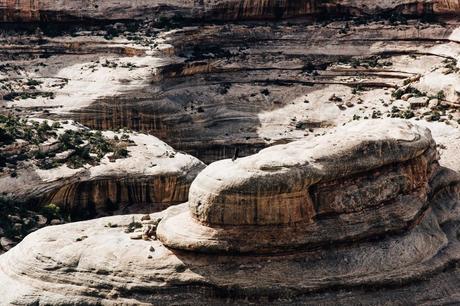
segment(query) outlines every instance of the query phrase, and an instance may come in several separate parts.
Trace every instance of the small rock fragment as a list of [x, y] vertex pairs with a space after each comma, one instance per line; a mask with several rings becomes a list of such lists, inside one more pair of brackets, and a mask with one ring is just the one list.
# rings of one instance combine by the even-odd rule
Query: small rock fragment
[[20, 223], [15, 223], [14, 225], [13, 223], [13, 228], [16, 232], [20, 232], [22, 229], [23, 225]]
[[431, 110], [432, 109], [438, 106], [439, 104], [439, 100], [437, 99], [430, 99], [428, 103], [428, 106]]
[[408, 100], [411, 109], [415, 109], [423, 107], [426, 107], [428, 104], [427, 98], [425, 97], [413, 97], [409, 99]]
[[141, 218], [141, 221], [146, 221], [151, 220], [151, 218], [149, 214], [145, 214], [147, 215], [143, 215]]
[[7, 251], [14, 247], [14, 246], [16, 243], [12, 240], [6, 237], [2, 237], [1, 239], [0, 237], [0, 245], [3, 249]]
[[130, 235], [130, 239], [137, 240], [143, 239], [142, 238], [142, 234], [136, 234], [138, 233]]
[[18, 216], [12, 215], [8, 215], [8, 219], [12, 222], [16, 223], [20, 223], [22, 221], [20, 217]]
[[342, 98], [339, 97], [334, 94], [329, 98], [329, 101], [334, 102], [342, 102]]
[[410, 100], [408, 99], [414, 96], [412, 95], [414, 94], [408, 93], [406, 94], [405, 94], [401, 96], [401, 100], [406, 101]]
[[37, 225], [41, 227], [46, 225], [47, 221], [47, 219], [42, 215], [38, 214], [35, 216], [37, 221]]
[[62, 221], [58, 219], [53, 219], [52, 221], [51, 219], [50, 225], [58, 225], [62, 224]]

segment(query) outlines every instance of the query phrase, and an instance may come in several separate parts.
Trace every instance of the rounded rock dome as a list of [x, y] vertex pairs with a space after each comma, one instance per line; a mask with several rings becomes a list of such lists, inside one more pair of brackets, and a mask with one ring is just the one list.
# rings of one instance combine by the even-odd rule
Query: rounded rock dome
[[177, 215], [165, 218], [159, 225], [158, 236], [166, 245], [177, 248], [209, 251], [268, 252], [302, 247], [341, 239], [342, 236], [358, 236], [378, 234], [400, 229], [415, 219], [426, 202], [432, 165], [438, 158], [430, 131], [405, 121], [393, 120], [374, 120], [356, 123], [337, 129], [334, 133], [308, 140], [298, 141], [265, 149], [254, 155], [236, 160], [224, 160], [213, 163], [200, 173], [192, 184], [189, 193], [189, 210]]

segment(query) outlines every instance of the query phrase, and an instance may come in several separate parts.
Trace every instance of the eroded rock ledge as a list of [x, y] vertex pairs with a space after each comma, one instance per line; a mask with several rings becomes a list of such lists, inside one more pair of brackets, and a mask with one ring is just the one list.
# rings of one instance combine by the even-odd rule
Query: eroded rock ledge
[[[57, 134], [35, 148], [25, 140], [20, 139], [7, 146], [2, 147], [5, 157], [8, 152], [12, 160], [19, 159], [14, 170], [6, 167], [2, 170], [0, 177], [0, 193], [5, 197], [26, 203], [33, 208], [39, 209], [43, 206], [52, 203], [60, 207], [63, 215], [74, 220], [81, 220], [120, 213], [140, 213], [160, 211], [172, 205], [179, 204], [187, 200], [190, 184], [205, 165], [195, 157], [179, 152], [157, 138], [146, 134], [104, 131], [98, 139], [87, 129], [70, 121], [57, 130]], [[124, 158], [117, 158], [119, 149], [112, 153], [102, 152], [98, 162], [93, 161], [90, 142], [107, 142], [99, 145], [98, 149], [109, 145], [109, 141], [119, 140], [125, 138]], [[90, 134], [79, 143], [76, 139], [83, 136], [75, 133], [83, 131]], [[88, 155], [82, 154], [85, 150], [89, 151]], [[36, 152], [32, 154], [28, 154], [29, 151]], [[75, 148], [68, 147], [75, 144]]]
[[273, 252], [357, 239], [406, 230], [419, 222], [425, 210], [431, 177], [438, 170], [436, 149], [429, 131], [403, 122], [381, 121], [370, 129], [369, 123], [360, 124], [311, 141], [300, 141], [266, 149], [255, 155], [234, 161], [226, 160], [213, 163], [200, 173], [191, 186], [189, 200], [191, 215], [188, 210], [161, 223], [158, 233], [163, 242], [172, 247], [208, 252]]
[[158, 240], [133, 240], [123, 231], [140, 215], [112, 217], [42, 229], [28, 236], [19, 245], [0, 257], [0, 294], [6, 304], [44, 304], [57, 305], [70, 301], [87, 305], [118, 303], [130, 304], [201, 303], [259, 303], [270, 302], [276, 304], [381, 304], [387, 302], [403, 304], [422, 304], [458, 303], [460, 245], [457, 237], [460, 227], [460, 178], [457, 173], [439, 166], [433, 140], [428, 130], [407, 122], [375, 120], [338, 129], [335, 134], [319, 137], [313, 143], [298, 142], [266, 149], [256, 155], [234, 161], [223, 161], [212, 164], [197, 177], [191, 188], [190, 203], [171, 207], [164, 212], [152, 214], [145, 224], [158, 225], [156, 233]]

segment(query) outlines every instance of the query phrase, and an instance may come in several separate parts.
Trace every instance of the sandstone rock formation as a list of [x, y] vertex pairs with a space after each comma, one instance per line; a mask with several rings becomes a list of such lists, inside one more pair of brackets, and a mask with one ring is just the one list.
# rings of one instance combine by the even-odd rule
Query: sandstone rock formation
[[[167, 246], [212, 252], [226, 251], [243, 252], [274, 251], [278, 249], [284, 251], [319, 244], [325, 244], [403, 230], [418, 222], [426, 202], [430, 178], [437, 173], [437, 156], [434, 143], [429, 132], [406, 123], [378, 121], [370, 127], [369, 123], [358, 124], [333, 134], [317, 138], [312, 141], [300, 141], [281, 146], [274, 146], [247, 158], [215, 162], [198, 175], [190, 190], [189, 203], [193, 219], [190, 219], [189, 211], [160, 223], [158, 235]], [[202, 227], [206, 223], [210, 228]]]
[[[4, 171], [0, 176], [0, 191], [2, 195], [14, 200], [25, 202], [38, 209], [42, 206], [52, 203], [60, 207], [63, 215], [69, 216], [74, 220], [93, 218], [98, 216], [124, 212], [145, 212], [160, 211], [171, 205], [182, 203], [187, 200], [189, 186], [197, 174], [204, 168], [204, 164], [192, 156], [178, 152], [163, 142], [153, 136], [136, 133], [116, 133], [107, 131], [103, 133], [108, 139], [129, 137], [130, 144], [126, 149], [126, 158], [112, 159], [113, 154], [105, 154], [99, 163], [92, 165], [88, 163], [71, 167], [62, 163], [44, 168], [27, 161], [21, 161], [14, 173], [10, 174]], [[82, 129], [77, 124], [71, 123], [63, 126], [61, 130], [77, 130]], [[70, 150], [51, 155], [61, 159], [73, 152]], [[55, 139], [49, 146], [56, 146], [62, 139]], [[44, 151], [52, 153], [53, 149], [49, 148]]]
[[428, 130], [404, 121], [376, 120], [352, 124], [338, 129], [334, 134], [318, 137], [315, 142], [300, 141], [267, 149], [254, 156], [212, 164], [198, 176], [191, 189], [189, 203], [172, 207], [160, 213], [153, 214], [143, 222], [157, 225], [157, 240], [133, 240], [123, 231], [135, 221], [139, 223], [140, 215], [112, 217], [46, 228], [33, 233], [17, 246], [0, 257], [0, 294], [5, 304], [45, 304], [56, 305], [68, 302], [91, 305], [120, 303], [127, 304], [258, 303], [291, 304], [360, 304], [365, 305], [390, 304], [444, 304], [460, 302], [458, 286], [460, 251], [458, 237], [459, 226], [460, 180], [458, 173], [439, 166], [434, 142]]
[[85, 0], [68, 0], [59, 2], [43, 0], [4, 0], [0, 5], [0, 21], [48, 21], [52, 20], [65, 21], [80, 19], [102, 19], [123, 20], [137, 18], [145, 18], [151, 15], [179, 15], [184, 18], [195, 19], [222, 20], [251, 19], [274, 19], [290, 17], [310, 16], [314, 17], [324, 15], [331, 16], [381, 14], [387, 12], [415, 15], [432, 14], [457, 14], [460, 10], [460, 3], [456, 0], [437, 0], [433, 1], [423, 0], [414, 1], [410, 0], [387, 1], [353, 0], [338, 0], [330, 1], [308, 0], [285, 0], [279, 1], [271, 0], [267, 1], [259, 0], [206, 0], [202, 1], [192, 0], [183, 1], [173, 0], [164, 1], [152, 0], [140, 0], [132, 2]]
[[[456, 132], [460, 124], [459, 102], [458, 25], [455, 21], [444, 23], [437, 22], [370, 20], [330, 21], [313, 24], [303, 20], [275, 23], [208, 24], [169, 31], [154, 30], [145, 25], [135, 32], [124, 31], [119, 37], [105, 39], [111, 28], [72, 32], [73, 37], [63, 34], [57, 37], [4, 34], [1, 47], [6, 67], [0, 71], [5, 86], [0, 86], [0, 93], [7, 98], [16, 93], [16, 98], [2, 102], [6, 107], [36, 116], [37, 109], [54, 118], [72, 118], [94, 129], [117, 129], [126, 127], [154, 135], [175, 148], [193, 155], [207, 163], [232, 156], [238, 147], [241, 156], [252, 154], [267, 146], [320, 135], [332, 127], [354, 120], [388, 117], [398, 117], [429, 122], [429, 127], [449, 136], [449, 140], [437, 139], [450, 152], [455, 152]], [[21, 93], [54, 93], [54, 99], [40, 96], [31, 99]], [[24, 85], [28, 79], [42, 80], [42, 84], [31, 89]], [[22, 44], [24, 40], [30, 41], [33, 47]]]
[[[12, 248], [27, 233], [39, 227], [60, 222], [20, 207], [7, 214], [0, 197], [0, 253], [10, 250], [0, 257], [0, 304], [88, 304], [220, 304], [224, 301], [237, 304], [459, 304], [458, 281], [459, 174], [442, 166], [460, 171], [460, 86], [458, 1], [313, 1], [230, 0], [226, 1], [44, 1], [0, 1], [0, 41], [0, 114], [61, 121], [74, 120], [113, 138], [115, 134], [107, 130], [131, 129], [130, 136], [138, 145], [128, 147], [129, 157], [114, 160], [108, 155], [86, 167], [42, 169], [24, 166], [25, 159], [5, 160], [3, 155], [29, 148], [22, 140], [5, 146], [0, 122], [0, 190], [16, 199], [33, 198], [36, 204], [58, 203], [68, 212], [85, 219], [106, 214], [152, 212], [180, 202], [191, 201], [148, 216], [128, 215], [46, 228], [30, 235], [19, 246]], [[188, 187], [204, 165], [181, 150], [212, 164]], [[245, 158], [271, 145], [284, 144]], [[66, 157], [60, 152], [49, 160]]]

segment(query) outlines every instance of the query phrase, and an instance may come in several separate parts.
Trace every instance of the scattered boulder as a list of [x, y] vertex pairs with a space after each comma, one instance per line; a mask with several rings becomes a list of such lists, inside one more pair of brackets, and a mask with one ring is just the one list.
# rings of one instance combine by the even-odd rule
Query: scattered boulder
[[337, 96], [334, 94], [329, 98], [329, 101], [334, 102], [342, 102], [343, 100], [341, 97]]
[[50, 221], [50, 225], [58, 225], [62, 224], [62, 221], [58, 219], [53, 219]]
[[145, 214], [147, 215], [143, 215], [141, 218], [141, 221], [147, 221], [151, 220], [151, 218], [149, 214]]
[[42, 227], [46, 225], [47, 223], [47, 218], [40, 214], [37, 214], [35, 215], [36, 221], [37, 226]]
[[406, 101], [407, 101], [414, 96], [413, 95], [412, 93], [405, 93], [407, 94], [403, 94], [401, 97], [401, 100]]
[[436, 99], [430, 99], [428, 102], [428, 107], [431, 109], [436, 108], [440, 103], [440, 101], [439, 100], [435, 98]]
[[428, 98], [426, 97], [412, 97], [407, 100], [409, 104], [411, 109], [416, 109], [428, 106]]
[[17, 244], [14, 241], [6, 237], [1, 237], [0, 240], [0, 244], [1, 248], [2, 248], [6, 251], [7, 251], [14, 247]]

